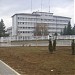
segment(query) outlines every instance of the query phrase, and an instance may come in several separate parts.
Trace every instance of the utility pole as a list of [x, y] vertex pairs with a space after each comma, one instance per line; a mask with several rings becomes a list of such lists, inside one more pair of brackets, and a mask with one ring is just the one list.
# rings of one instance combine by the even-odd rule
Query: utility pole
[[42, 11], [42, 0], [41, 1], [41, 13]]
[[49, 1], [49, 14], [50, 12], [50, 0]]
[[31, 13], [32, 11], [32, 0], [31, 1]]

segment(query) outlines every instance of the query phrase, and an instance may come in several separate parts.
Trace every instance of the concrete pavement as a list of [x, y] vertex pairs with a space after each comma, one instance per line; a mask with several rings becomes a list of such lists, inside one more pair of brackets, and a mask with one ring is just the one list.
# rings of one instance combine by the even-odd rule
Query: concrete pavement
[[0, 75], [21, 75], [13, 69], [2, 61], [0, 59]]

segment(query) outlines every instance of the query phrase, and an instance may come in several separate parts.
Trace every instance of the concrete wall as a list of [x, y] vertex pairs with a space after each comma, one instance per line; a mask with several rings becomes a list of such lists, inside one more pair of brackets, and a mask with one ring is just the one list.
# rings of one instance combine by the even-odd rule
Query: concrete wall
[[[11, 45], [13, 45], [17, 46], [15, 45], [20, 46], [24, 46], [22, 45], [27, 46], [48, 46], [49, 45], [49, 41], [47, 39], [46, 41], [42, 40], [40, 41], [37, 40], [33, 41], [21, 41], [11, 42]], [[59, 46], [71, 46], [72, 40], [56, 40], [56, 45]]]
[[[32, 40], [27, 40], [29, 41], [25, 40], [19, 41], [20, 40], [14, 41], [13, 40], [13, 38], [9, 37], [1, 37], [0, 40], [0, 46], [8, 45], [13, 46], [20, 46], [24, 45], [27, 46], [31, 45], [32, 46], [37, 46], [35, 45], [40, 46], [48, 46], [49, 44], [49, 42], [47, 38], [46, 41], [44, 40], [39, 39], [41, 40], [40, 42], [38, 39]], [[57, 36], [56, 44], [57, 43], [56, 45], [59, 46], [71, 46], [72, 39], [75, 39], [75, 35], [71, 36]], [[11, 42], [12, 40], [13, 42]], [[6, 43], [5, 44], [5, 42], [6, 42]]]
[[59, 35], [58, 34], [57, 39], [75, 39], [75, 35], [63, 35], [65, 36], [61, 35]]
[[60, 46], [71, 46], [72, 40], [68, 40], [64, 39], [66, 40], [62, 39], [64, 40], [59, 39], [55, 42], [58, 44], [55, 45]]

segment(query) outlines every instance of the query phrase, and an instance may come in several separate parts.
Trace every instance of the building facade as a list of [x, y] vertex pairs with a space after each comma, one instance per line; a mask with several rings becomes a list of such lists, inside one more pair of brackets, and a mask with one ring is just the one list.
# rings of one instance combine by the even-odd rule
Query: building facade
[[58, 16], [53, 15], [53, 13], [43, 12], [32, 12], [34, 13], [29, 14], [31, 13], [22, 13], [14, 14], [12, 17], [12, 37], [14, 37], [14, 39], [19, 40], [33, 40], [37, 37], [42, 39], [46, 39], [47, 37], [47, 35], [44, 35], [43, 30], [45, 33], [45, 28], [43, 29], [41, 29], [41, 34], [43, 34], [38, 36], [37, 33], [35, 36], [34, 33], [35, 29], [37, 25], [41, 26], [45, 26], [46, 27], [48, 31], [48, 36], [50, 34], [51, 35], [56, 34], [54, 33], [60, 34], [64, 27], [67, 26], [69, 21], [71, 21], [71, 18], [68, 17]]

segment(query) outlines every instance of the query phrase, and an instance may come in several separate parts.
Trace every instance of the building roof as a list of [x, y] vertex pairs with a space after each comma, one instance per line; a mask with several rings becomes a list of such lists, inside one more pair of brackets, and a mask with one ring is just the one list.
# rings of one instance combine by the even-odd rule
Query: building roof
[[48, 14], [52, 14], [54, 13], [46, 12], [41, 12], [35, 11], [37, 12], [33, 12], [32, 14], [37, 13], [43, 13]]
[[16, 15], [23, 15], [34, 16], [41, 16], [39, 14], [35, 14], [25, 13], [17, 13], [12, 16], [13, 17]]
[[55, 16], [53, 17], [61, 18], [65, 18], [72, 19], [70, 17], [60, 16], [53, 15]]
[[39, 15], [44, 13], [45, 14], [52, 14], [54, 18], [55, 17], [61, 18], [65, 18], [72, 19], [70, 17], [60, 16], [53, 15], [53, 13], [45, 12], [40, 12], [36, 11], [38, 12], [28, 13], [17, 13], [12, 16], [13, 17], [16, 15], [21, 15], [34, 16], [41, 16]]
[[41, 12], [35, 11], [37, 12], [29, 13], [17, 13], [12, 16], [12, 17], [16, 15], [23, 15], [34, 16], [40, 16], [40, 14], [52, 14], [54, 13], [45, 12]]

